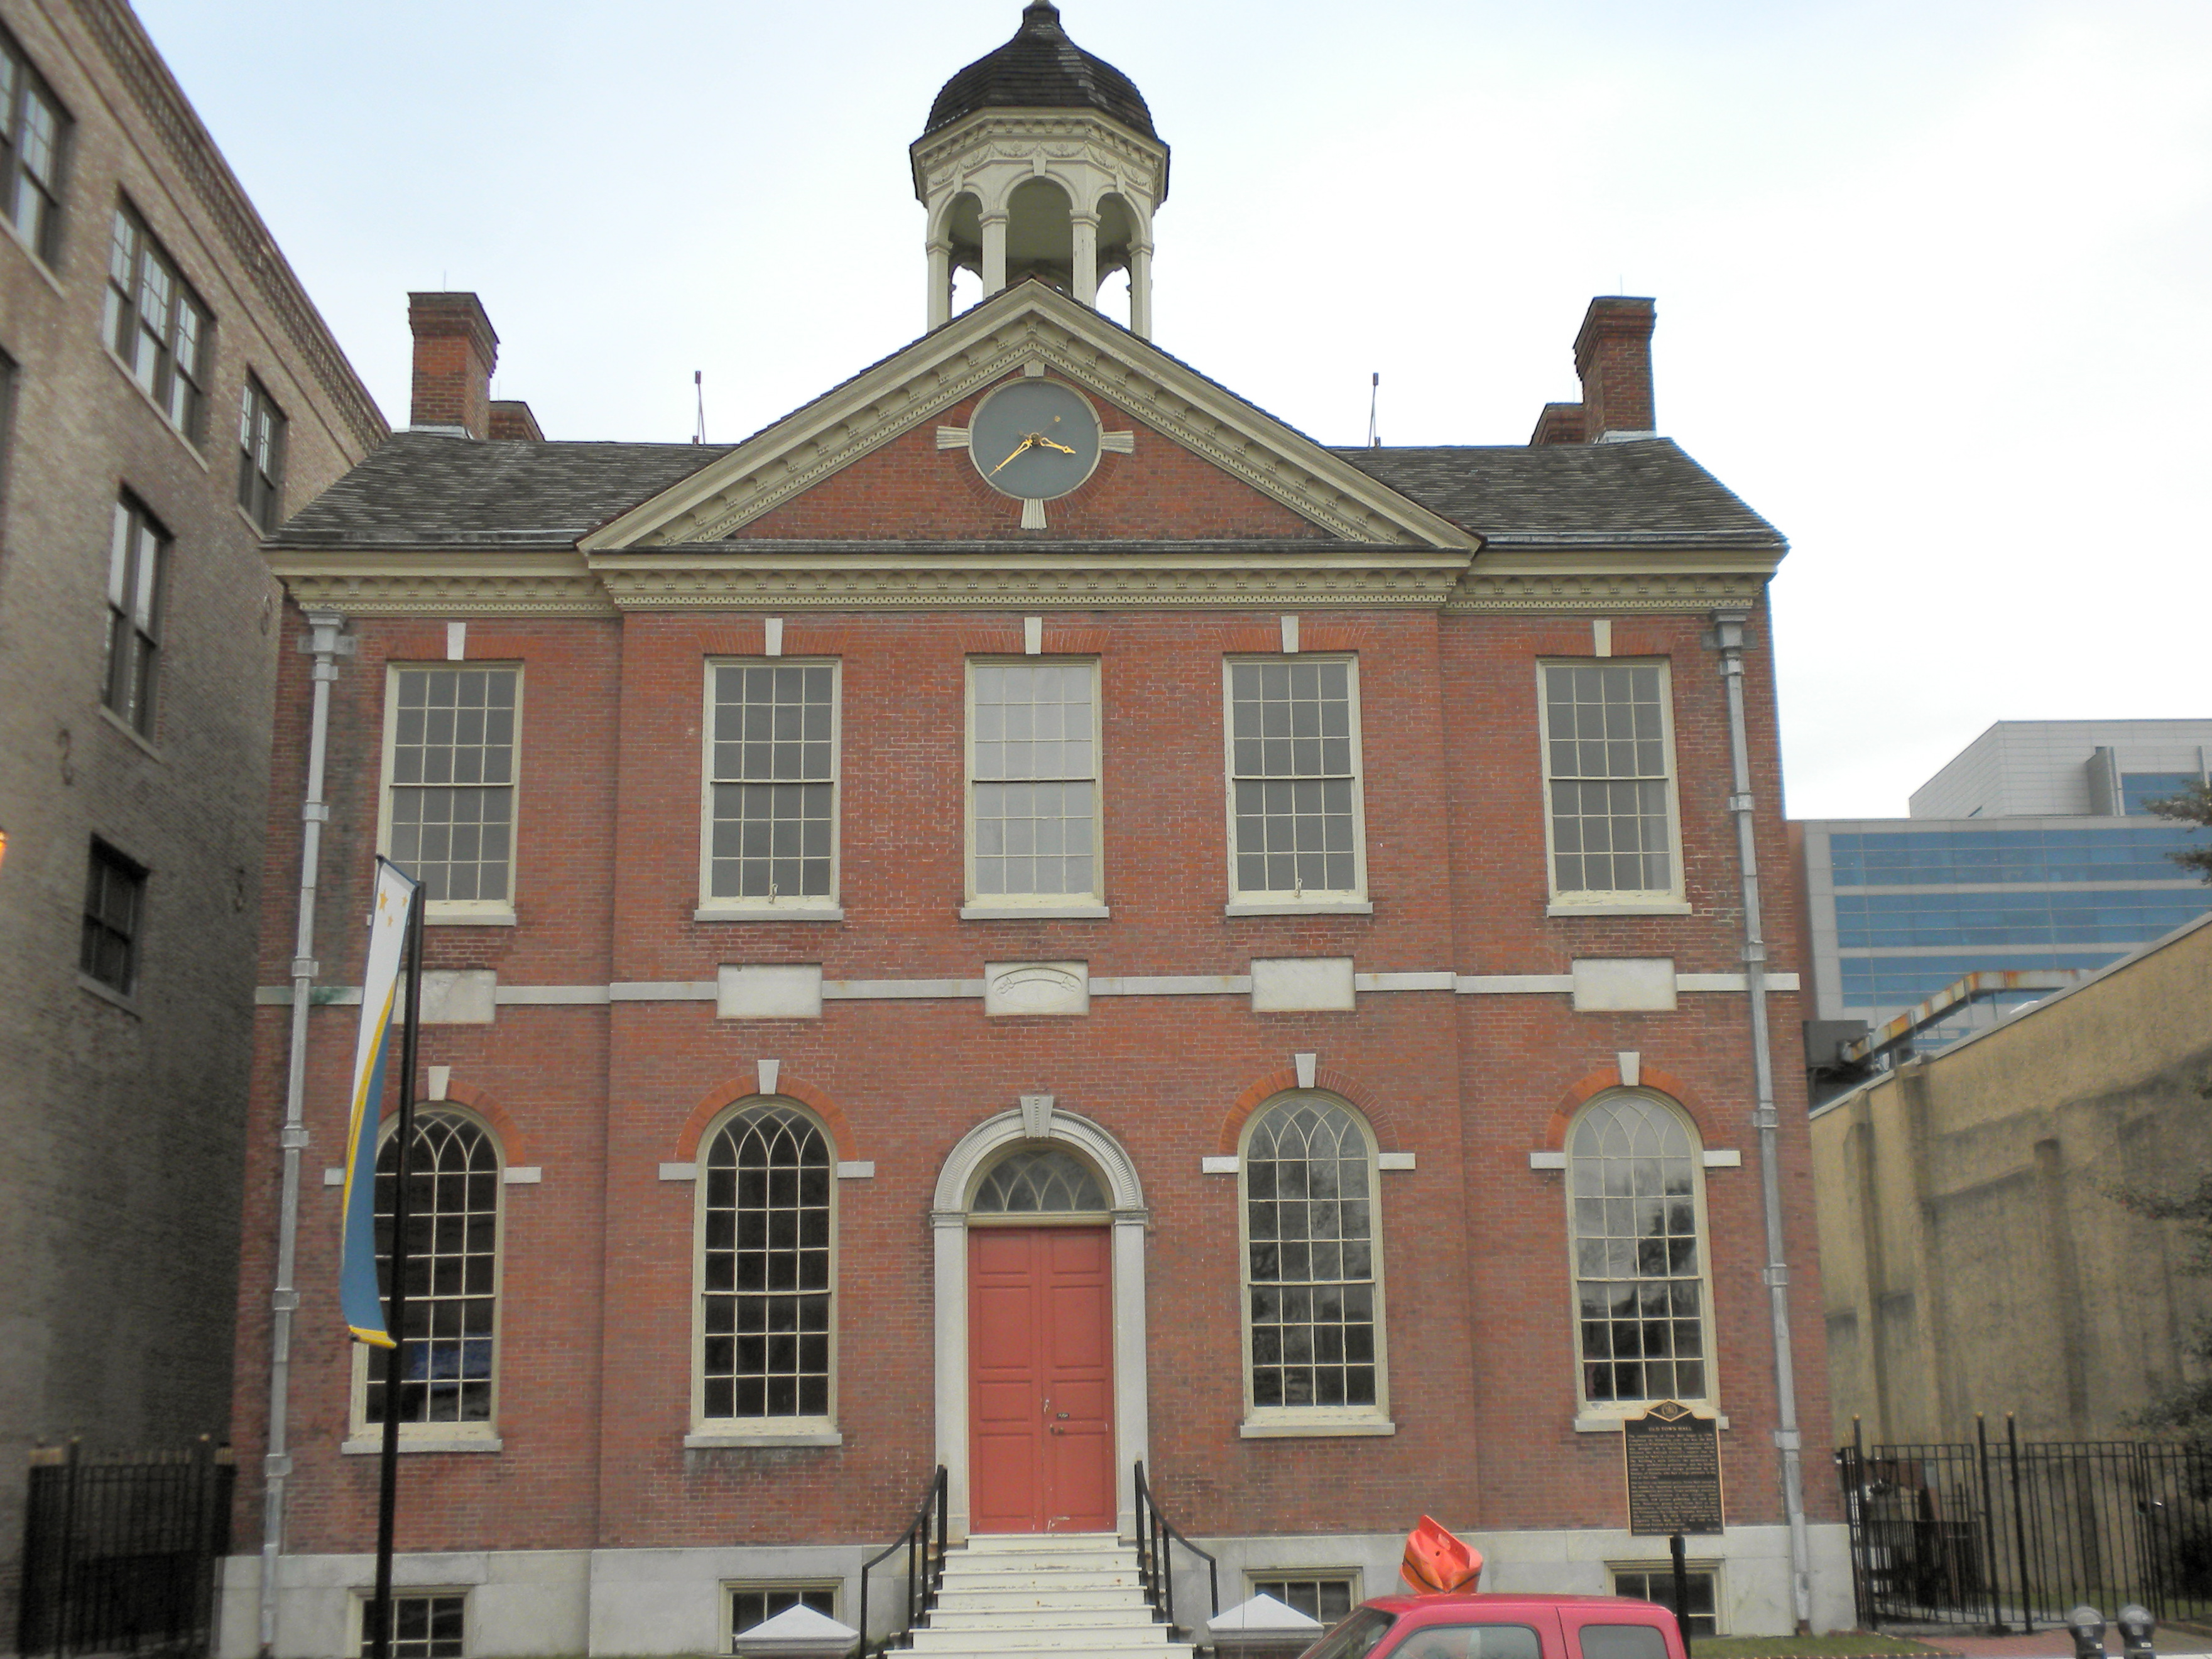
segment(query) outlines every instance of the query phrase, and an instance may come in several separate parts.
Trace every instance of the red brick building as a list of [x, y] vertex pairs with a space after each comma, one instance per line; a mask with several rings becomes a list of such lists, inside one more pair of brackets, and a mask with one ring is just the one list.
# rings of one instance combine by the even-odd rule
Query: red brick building
[[[1221, 1559], [1224, 1605], [1261, 1585], [1320, 1606], [1390, 1589], [1405, 1530], [1427, 1510], [1485, 1548], [1492, 1588], [1640, 1589], [1665, 1542], [1626, 1532], [1620, 1425], [1667, 1397], [1719, 1416], [1729, 1527], [1691, 1547], [1723, 1630], [1848, 1623], [1849, 1583], [1826, 1484], [1813, 1480], [1794, 1547], [1784, 1449], [1826, 1444], [1800, 1066], [1756, 1059], [1797, 1017], [1782, 826], [1765, 591], [1783, 539], [1653, 426], [1648, 300], [1596, 300], [1576, 347], [1583, 402], [1551, 407], [1527, 447], [1335, 450], [1316, 445], [1149, 343], [1149, 251], [1167, 154], [1128, 82], [1072, 46], [1040, 3], [1012, 43], [948, 82], [914, 159], [928, 222], [931, 331], [736, 447], [550, 442], [486, 399], [495, 338], [472, 295], [415, 295], [416, 420], [274, 538], [270, 556], [324, 651], [289, 662], [281, 691], [240, 1364], [241, 1454], [281, 1453], [282, 1553], [230, 1564], [224, 1646], [316, 1655], [354, 1642], [374, 1524], [376, 1404], [335, 1311], [337, 1162], [371, 855], [385, 850], [430, 884], [421, 1314], [403, 1396], [399, 1577], [417, 1611], [469, 1654], [707, 1652], [792, 1595], [853, 1620], [860, 1559], [893, 1537], [942, 1465], [955, 1534], [1129, 1533], [1139, 1459], [1175, 1522]], [[270, 1444], [269, 1288], [279, 1277], [288, 1102], [305, 1133], [283, 1443]], [[319, 829], [313, 953], [295, 944], [303, 818]], [[1790, 1413], [1778, 1393], [1777, 1310], [1808, 1386]], [[1092, 308], [1103, 272], [1128, 270], [1132, 328]], [[303, 1068], [288, 1092], [289, 1004], [313, 1002]], [[241, 1482], [240, 1539], [263, 1535], [266, 1487]], [[1762, 928], [1743, 848], [1772, 872]], [[953, 315], [955, 270], [987, 296]]]

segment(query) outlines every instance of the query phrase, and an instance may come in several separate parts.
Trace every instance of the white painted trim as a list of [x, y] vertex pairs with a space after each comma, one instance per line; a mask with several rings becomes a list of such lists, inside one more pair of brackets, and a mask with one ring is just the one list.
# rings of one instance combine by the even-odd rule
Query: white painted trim
[[1563, 1151], [1538, 1150], [1528, 1152], [1528, 1165], [1532, 1170], [1564, 1171], [1566, 1166], [1566, 1153]]
[[1066, 919], [1100, 920], [1111, 918], [1110, 908], [1103, 904], [1026, 904], [975, 902], [963, 905], [957, 913], [963, 921], [1022, 921]]
[[1376, 1169], [1381, 1171], [1412, 1171], [1417, 1168], [1417, 1154], [1410, 1151], [1379, 1152], [1376, 1156]]
[[[793, 915], [793, 911], [836, 912], [842, 921], [842, 823], [846, 795], [842, 762], [842, 660], [834, 656], [811, 655], [796, 659], [781, 656], [781, 627], [778, 621], [770, 631], [776, 650], [756, 658], [743, 654], [709, 656], [703, 659], [699, 732], [700, 782], [696, 920], [807, 919]], [[828, 668], [830, 678], [828, 777], [794, 780], [807, 784], [827, 784], [830, 791], [829, 887], [827, 894], [759, 898], [715, 895], [712, 890], [715, 791], [720, 782], [715, 768], [719, 702], [716, 695], [716, 678], [724, 668], [741, 668], [765, 661], [800, 669]]]
[[1658, 675], [1670, 884], [1666, 890], [1615, 892], [1578, 890], [1562, 894], [1555, 885], [1558, 869], [1554, 843], [1553, 776], [1550, 759], [1548, 674], [1590, 666], [1587, 659], [1540, 658], [1537, 661], [1536, 706], [1547, 888], [1552, 897], [1547, 915], [1577, 915], [1578, 904], [1620, 913], [1622, 907], [1633, 907], [1650, 914], [1690, 912], [1685, 898], [1685, 876], [1670, 658], [1626, 659], [1627, 667], [1656, 669]]
[[1707, 1169], [1742, 1167], [1742, 1156], [1740, 1150], [1708, 1150], [1702, 1153], [1703, 1166]]
[[505, 1185], [530, 1185], [541, 1184], [543, 1178], [542, 1166], [509, 1166], [503, 1171], [502, 1181]]
[[839, 1160], [836, 1166], [836, 1175], [841, 1180], [873, 1178], [876, 1173], [876, 1165], [872, 1160]]
[[658, 1179], [664, 1182], [693, 1182], [697, 1179], [698, 1165], [695, 1163], [663, 1162], [658, 1165]]
[[1332, 1419], [1317, 1418], [1301, 1421], [1291, 1422], [1250, 1419], [1239, 1425], [1239, 1436], [1243, 1438], [1305, 1438], [1395, 1436], [1397, 1428], [1394, 1421], [1382, 1418], [1346, 1418]]
[[1092, 979], [1090, 983], [1092, 996], [1148, 995], [1169, 996], [1225, 994], [1249, 995], [1252, 984], [1249, 975], [1131, 975]]
[[[1201, 1173], [1235, 1175], [1240, 1171], [1242, 1159], [1236, 1154], [1224, 1155], [1204, 1155], [1201, 1158]], [[338, 1171], [339, 1176], [343, 1176], [343, 1171]]]
[[[1365, 850], [1364, 708], [1359, 659], [1355, 652], [1329, 653], [1316, 659], [1319, 665], [1340, 665], [1346, 671], [1353, 860], [1349, 889], [1316, 889], [1311, 896], [1269, 889], [1247, 890], [1239, 887], [1237, 829], [1234, 683], [1239, 667], [1261, 666], [1281, 660], [1279, 655], [1244, 653], [1225, 654], [1222, 660], [1221, 696], [1223, 748], [1225, 875], [1229, 899], [1223, 914], [1229, 916], [1315, 914], [1371, 914]], [[1296, 617], [1285, 617], [1285, 651], [1296, 651]]]
[[845, 1439], [841, 1431], [833, 1430], [805, 1430], [781, 1433], [770, 1431], [724, 1433], [708, 1431], [696, 1431], [684, 1434], [682, 1443], [686, 1449], [793, 1447], [797, 1448], [842, 1446]]
[[[934, 1375], [937, 1460], [948, 1472], [948, 1529], [954, 1541], [967, 1537], [971, 1515], [969, 1419], [968, 1207], [975, 1183], [1000, 1149], [1030, 1139], [1021, 1109], [1000, 1112], [974, 1127], [958, 1141], [942, 1164], [933, 1197]], [[1115, 1468], [1148, 1457], [1148, 1391], [1146, 1365], [1146, 1231], [1148, 1218], [1136, 1166], [1117, 1140], [1097, 1125], [1055, 1108], [1047, 1122], [1049, 1139], [1070, 1145], [1105, 1176], [1112, 1204], [1110, 1244], [1115, 1357]], [[1134, 1535], [1133, 1495], [1117, 1484], [1117, 1531], [1124, 1539]]]

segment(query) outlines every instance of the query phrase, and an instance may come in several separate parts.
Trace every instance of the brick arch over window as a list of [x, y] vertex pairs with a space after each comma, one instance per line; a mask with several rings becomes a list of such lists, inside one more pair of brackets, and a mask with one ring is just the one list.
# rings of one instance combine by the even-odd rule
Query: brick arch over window
[[[1257, 1078], [1237, 1096], [1224, 1116], [1217, 1150], [1224, 1156], [1238, 1155], [1245, 1124], [1260, 1107], [1279, 1095], [1299, 1091], [1302, 1087], [1295, 1069], [1286, 1068]], [[1328, 1066], [1316, 1065], [1311, 1089], [1337, 1095], [1363, 1115], [1379, 1146], [1392, 1144], [1388, 1113], [1379, 1108], [1373, 1092], [1359, 1079]]]
[[443, 1102], [418, 1101], [418, 1108], [427, 1109], [447, 1103], [461, 1106], [480, 1117], [492, 1131], [506, 1165], [526, 1165], [529, 1163], [527, 1139], [511, 1115], [489, 1092], [462, 1081], [449, 1080]]
[[694, 1162], [704, 1134], [726, 1109], [749, 1098], [784, 1098], [801, 1103], [816, 1115], [829, 1133], [841, 1160], [858, 1158], [857, 1144], [847, 1115], [827, 1093], [804, 1079], [782, 1072], [773, 1091], [766, 1095], [759, 1089], [757, 1075], [726, 1079], [709, 1088], [691, 1111], [678, 1133], [673, 1162]]
[[1616, 1060], [1586, 1073], [1566, 1090], [1546, 1125], [1542, 1145], [1547, 1150], [1565, 1151], [1569, 1127], [1582, 1107], [1598, 1095], [1610, 1090], [1631, 1087], [1661, 1096], [1674, 1103], [1691, 1119], [1702, 1143], [1710, 1141], [1716, 1127], [1710, 1106], [1682, 1079], [1666, 1070], [1646, 1064], [1640, 1065], [1638, 1079], [1632, 1085], [1626, 1080]]

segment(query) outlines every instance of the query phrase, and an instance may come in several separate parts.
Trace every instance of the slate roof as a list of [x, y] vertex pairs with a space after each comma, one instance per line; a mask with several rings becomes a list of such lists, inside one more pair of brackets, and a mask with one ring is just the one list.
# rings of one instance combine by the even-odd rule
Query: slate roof
[[[273, 545], [304, 549], [565, 547], [726, 453], [730, 445], [478, 441], [437, 434], [399, 432], [276, 532]], [[1781, 547], [1784, 538], [1668, 439], [1586, 445], [1336, 449], [1335, 453], [1392, 489], [1501, 547], [1618, 546]]]
[[727, 453], [728, 445], [489, 441], [404, 431], [395, 434], [276, 532], [275, 545], [310, 549], [503, 546], [565, 546]]
[[1689, 544], [1703, 546], [1783, 546], [1783, 536], [1668, 438], [1654, 438], [1584, 445], [1340, 448], [1334, 453], [1386, 485], [1501, 547], [1645, 546]]
[[1076, 46], [1062, 29], [1057, 9], [1048, 0], [1033, 0], [1025, 7], [1018, 33], [1004, 46], [957, 72], [943, 87], [932, 106], [924, 131], [925, 137], [981, 108], [1091, 108], [1110, 116], [1148, 138], [1158, 139], [1146, 104], [1132, 81], [1112, 65]]

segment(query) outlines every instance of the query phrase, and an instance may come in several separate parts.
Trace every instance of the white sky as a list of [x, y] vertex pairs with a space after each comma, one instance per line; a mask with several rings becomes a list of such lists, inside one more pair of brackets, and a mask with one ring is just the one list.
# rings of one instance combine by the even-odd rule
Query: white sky
[[[1371, 0], [1358, 7], [1315, 0], [1065, 0], [1070, 34], [1135, 79], [1174, 153], [1172, 195], [1156, 222], [1156, 340], [1324, 442], [1363, 441], [1370, 371], [1380, 370], [1385, 443], [1523, 442], [1542, 402], [1577, 396], [1570, 345], [1594, 293], [1655, 295], [1659, 425], [1793, 540], [1776, 589], [1790, 811], [1801, 817], [1902, 814], [1908, 792], [1995, 719], [2206, 717], [2212, 389], [2212, 4], [2190, 0]], [[921, 331], [922, 225], [904, 154], [942, 81], [1013, 33], [1020, 0], [552, 3], [517, 0], [137, 0], [139, 13], [388, 417], [405, 422], [409, 289], [474, 289], [502, 337], [498, 395], [528, 399], [550, 437], [684, 440], [693, 429], [692, 370], [705, 370], [709, 439], [740, 438]]]

